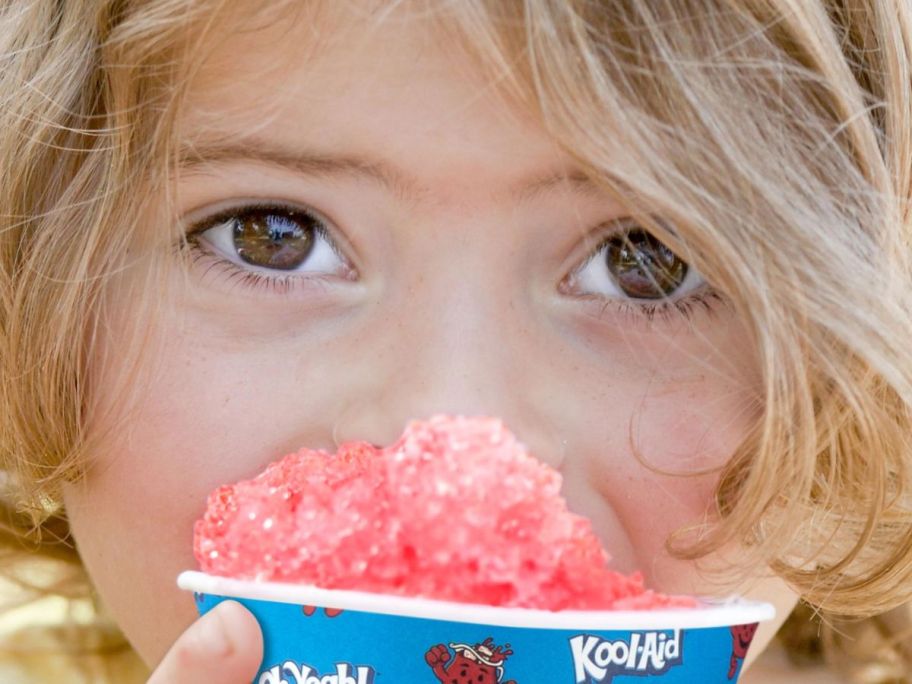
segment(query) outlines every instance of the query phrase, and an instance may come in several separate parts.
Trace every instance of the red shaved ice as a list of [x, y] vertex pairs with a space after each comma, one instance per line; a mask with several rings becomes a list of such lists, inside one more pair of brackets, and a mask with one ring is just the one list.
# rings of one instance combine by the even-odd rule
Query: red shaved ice
[[570, 512], [560, 493], [561, 474], [532, 456], [499, 419], [440, 415], [409, 423], [398, 441], [382, 449], [361, 441], [342, 444], [335, 455], [323, 450], [302, 449], [273, 463], [253, 479], [219, 487], [209, 495], [207, 512], [194, 526], [194, 552], [202, 572], [239, 579], [281, 582], [499, 606], [558, 610], [644, 609], [696, 606], [692, 597], [662, 595], [647, 589], [639, 572], [629, 576], [613, 571], [588, 519]]

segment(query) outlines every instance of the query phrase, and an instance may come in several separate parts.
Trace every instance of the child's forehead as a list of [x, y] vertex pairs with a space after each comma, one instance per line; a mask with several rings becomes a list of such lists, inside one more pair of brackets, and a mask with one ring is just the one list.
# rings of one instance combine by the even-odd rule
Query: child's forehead
[[384, 159], [439, 188], [459, 179], [470, 179], [477, 185], [492, 183], [491, 188], [518, 192], [555, 174], [576, 177], [577, 189], [588, 190], [569, 155], [561, 151], [532, 113], [519, 106], [486, 77], [473, 60], [440, 44], [437, 21], [406, 12], [379, 20], [363, 11], [341, 11], [266, 23], [225, 37], [213, 32], [215, 41], [194, 73], [180, 130], [186, 145], [200, 148], [217, 139], [274, 148], [353, 158]]
[[232, 95], [231, 90], [260, 85], [277, 86], [274, 100], [283, 94], [318, 100], [330, 93], [352, 95], [351, 88], [371, 93], [375, 90], [395, 89], [400, 94], [403, 87], [425, 85], [428, 77], [446, 78], [477, 91], [479, 85], [487, 85], [489, 91], [498, 92], [493, 85], [479, 80], [480, 75], [460, 48], [454, 48], [441, 39], [442, 15], [431, 13], [419, 14], [402, 9], [377, 16], [360, 8], [366, 3], [348, 2], [334, 4], [306, 2], [303, 7], [330, 10], [298, 12], [293, 7], [275, 8], [266, 15], [243, 10], [216, 14], [214, 27], [207, 31], [202, 59], [193, 65], [192, 96], [198, 100], [209, 97], [221, 100]]

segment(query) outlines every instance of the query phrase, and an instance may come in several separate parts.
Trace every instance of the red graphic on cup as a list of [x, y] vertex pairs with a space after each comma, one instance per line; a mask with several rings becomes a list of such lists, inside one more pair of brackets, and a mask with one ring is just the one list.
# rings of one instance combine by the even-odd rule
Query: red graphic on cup
[[[332, 618], [338, 615], [343, 612], [341, 609], [330, 608], [328, 607], [324, 607], [324, 611], [326, 616]], [[309, 617], [313, 615], [318, 607], [309, 605], [302, 606], [302, 610], [305, 615]]]
[[757, 623], [738, 625], [730, 627], [733, 641], [732, 653], [728, 675], [729, 680], [734, 679], [738, 669], [738, 661], [744, 659], [758, 627]]
[[[517, 684], [513, 679], [502, 683], [503, 666], [508, 656], [513, 654], [509, 643], [504, 646], [495, 646], [491, 636], [480, 644], [471, 645], [458, 643], [450, 643], [449, 648], [443, 644], [434, 645], [425, 654], [426, 661], [439, 681], [445, 684]], [[452, 648], [453, 654], [449, 653]]]

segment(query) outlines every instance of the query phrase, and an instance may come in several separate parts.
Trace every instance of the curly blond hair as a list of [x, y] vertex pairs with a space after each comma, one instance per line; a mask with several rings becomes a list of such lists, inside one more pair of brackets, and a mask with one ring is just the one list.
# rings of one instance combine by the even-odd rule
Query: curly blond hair
[[[462, 0], [458, 3], [425, 1], [421, 3], [505, 92], [537, 116], [563, 148], [634, 216], [724, 292], [751, 329], [763, 376], [762, 417], [722, 471], [716, 493], [717, 519], [699, 528], [682, 529], [668, 544], [678, 557], [697, 559], [731, 540], [752, 550], [744, 566], [769, 565], [817, 611], [833, 615], [825, 643], [833, 658], [850, 650], [843, 618], [885, 615], [912, 599], [912, 245], [912, 7], [906, 0]], [[136, 217], [151, 210], [142, 188], [164, 189], [176, 161], [175, 127], [194, 65], [200, 63], [214, 17], [228, 14], [225, 0], [10, 0], [0, 3], [0, 372], [0, 446], [4, 511], [1, 544], [4, 571], [27, 589], [77, 598], [92, 592], [71, 543], [60, 497], [61, 483], [78, 478], [93, 442], [85, 427], [95, 408], [88, 371], [107, 294], [119, 271], [141, 268], [146, 272], [145, 288], [133, 293], [137, 307], [156, 307], [155, 262], [173, 235], [153, 235]], [[878, 619], [877, 640], [864, 648], [868, 660], [900, 665], [857, 675], [867, 682], [902, 681], [910, 666], [907, 618]], [[51, 557], [62, 571], [35, 577], [28, 560]], [[269, 21], [304, 4], [274, 2], [260, 8]], [[126, 350], [139, 373], [145, 349], [139, 342]], [[131, 383], [126, 378], [120, 390], [128, 403]], [[803, 621], [792, 619], [793, 636]]]

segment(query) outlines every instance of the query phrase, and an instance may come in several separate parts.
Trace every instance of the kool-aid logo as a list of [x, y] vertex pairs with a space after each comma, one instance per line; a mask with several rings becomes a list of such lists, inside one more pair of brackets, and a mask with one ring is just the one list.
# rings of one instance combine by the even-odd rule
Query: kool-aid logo
[[321, 675], [313, 668], [304, 664], [298, 664], [292, 661], [287, 661], [281, 665], [276, 665], [261, 673], [256, 684], [373, 684], [375, 672], [371, 666], [354, 666], [348, 663], [336, 663], [334, 672]]
[[614, 675], [642, 676], [666, 673], [671, 667], [681, 664], [683, 653], [683, 631], [675, 630], [669, 634], [665, 632], [632, 632], [628, 639], [607, 640], [595, 635], [578, 635], [569, 640], [574, 662], [576, 684], [584, 684], [610, 682]]

